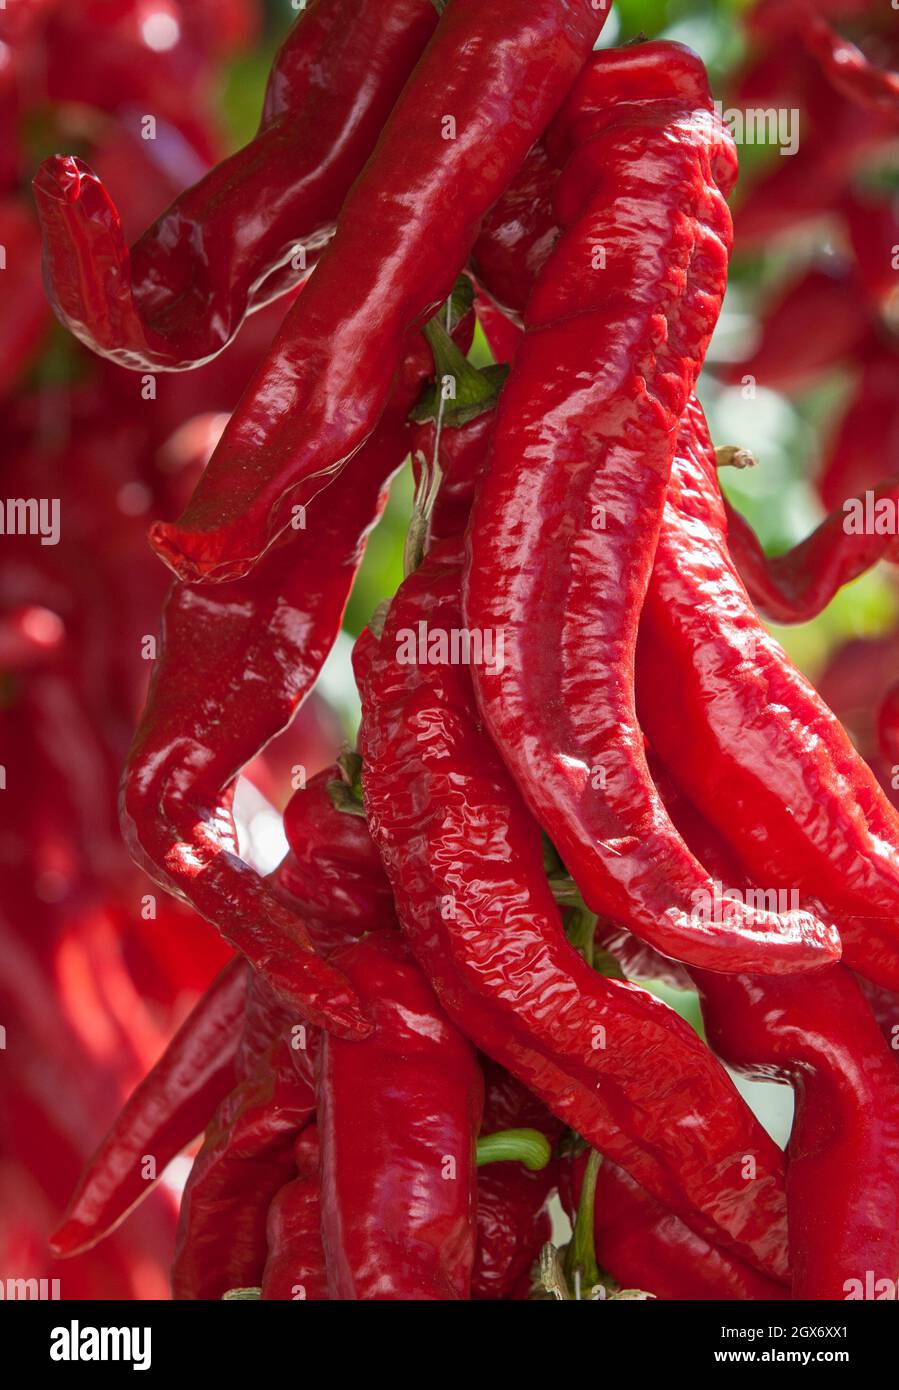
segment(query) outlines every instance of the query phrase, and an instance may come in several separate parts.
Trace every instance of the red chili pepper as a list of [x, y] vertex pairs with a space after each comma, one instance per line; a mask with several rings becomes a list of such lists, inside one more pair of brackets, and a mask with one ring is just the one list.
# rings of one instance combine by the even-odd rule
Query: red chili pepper
[[[689, 1213], [697, 1228], [776, 1277], [783, 1277], [786, 1257], [779, 1154], [695, 1033], [670, 1010], [639, 988], [597, 975], [568, 944], [543, 870], [539, 831], [479, 722], [467, 669], [450, 661], [450, 639], [464, 630], [459, 601], [460, 555], [457, 542], [444, 542], [407, 581], [394, 600], [381, 641], [367, 653], [371, 666], [363, 691], [363, 782], [370, 826], [392, 884], [402, 927], [451, 1018], [478, 1047], [511, 1072], [565, 1121], [679, 1213]], [[423, 633], [427, 648], [423, 660], [413, 650]]]
[[[471, 1295], [474, 1300], [527, 1299], [531, 1281], [531, 1270], [544, 1244], [551, 1238], [552, 1222], [546, 1205], [558, 1181], [558, 1164], [555, 1159], [538, 1171], [529, 1171], [521, 1162], [491, 1162], [479, 1168], [477, 1188], [477, 1249], [472, 1277]], [[506, 1130], [528, 1128], [543, 1133], [553, 1145], [561, 1139], [564, 1127], [514, 1076], [488, 1062], [485, 1073], [486, 1089], [482, 1134], [487, 1135]]]
[[[787, 1195], [793, 1299], [837, 1299], [850, 1297], [870, 1279], [893, 1286], [899, 1263], [899, 1198], [894, 1177], [899, 1156], [899, 1069], [856, 983], [847, 969], [838, 966], [810, 979], [723, 978], [694, 970], [710, 1044], [730, 1065], [755, 1080], [785, 1080], [794, 1088], [795, 1112], [787, 1154]], [[696, 853], [719, 878], [744, 890], [753, 886], [709, 825], [668, 787], [665, 802]]]
[[318, 1083], [318, 1116], [322, 1153], [322, 1227], [331, 1298], [355, 1300], [468, 1299], [475, 1251], [476, 1186], [475, 1146], [483, 1105], [483, 1081], [471, 1044], [447, 1019], [400, 937], [392, 933], [373, 933], [335, 957], [363, 1000], [376, 1026], [370, 1039], [354, 1044], [328, 1035], [323, 1038]]
[[[750, 524], [725, 501], [728, 551], [756, 608], [767, 619], [780, 625], [807, 622], [829, 604], [839, 590], [883, 559], [899, 561], [899, 542], [895, 533], [895, 520], [899, 506], [899, 475], [872, 488], [867, 504], [864, 495], [857, 500], [861, 530], [849, 529], [853, 519], [842, 506], [833, 512], [801, 542], [779, 556], [767, 557]], [[867, 528], [867, 510], [885, 528], [878, 534]]]
[[485, 216], [472, 251], [471, 261], [476, 277], [490, 287], [490, 293], [505, 307], [519, 312], [523, 309], [536, 279], [558, 240], [560, 232], [551, 196], [558, 178], [558, 169], [540, 141], [530, 152], [507, 189]]
[[[225, 968], [172, 1039], [159, 1061], [135, 1090], [87, 1166], [70, 1200], [64, 1220], [50, 1240], [51, 1247], [57, 1255], [72, 1255], [89, 1248], [114, 1229], [151, 1190], [170, 1162], [203, 1131], [213, 1111], [233, 1087], [234, 1066], [247, 994], [247, 970], [238, 959]], [[148, 1158], [153, 1158], [155, 1178], [147, 1178], [143, 1170]]]
[[[637, 1184], [627, 1173], [608, 1160], [602, 1160], [596, 1184], [594, 1220], [595, 1253], [599, 1263], [622, 1287], [642, 1289], [664, 1300], [723, 1300], [728, 1301], [783, 1300], [789, 1297], [787, 1287], [764, 1277], [740, 1259], [705, 1241]], [[587, 1154], [562, 1164], [563, 1192], [572, 1221], [576, 1215]]]
[[257, 136], [180, 196], [128, 251], [116, 205], [88, 165], [73, 156], [55, 156], [43, 163], [33, 185], [43, 228], [48, 291], [59, 319], [91, 349], [133, 369], [181, 370], [210, 359], [230, 343], [246, 314], [270, 302], [303, 279], [328, 239], [344, 196], [371, 152], [382, 125], [437, 21], [431, 0], [384, 0], [375, 8], [363, 0], [316, 0], [294, 23], [273, 62]]
[[[474, 668], [479, 705], [496, 742], [592, 910], [620, 922], [664, 954], [716, 969], [798, 970], [839, 957], [836, 938], [808, 913], [755, 915], [735, 905], [729, 922], [703, 922], [693, 909], [712, 885], [670, 824], [652, 786], [636, 721], [630, 675], [638, 619], [662, 512], [678, 416], [701, 364], [725, 286], [729, 218], [715, 179], [728, 189], [735, 173], [733, 148], [714, 118], [703, 65], [690, 51], [664, 42], [597, 55], [569, 99], [552, 139], [581, 141], [559, 182], [555, 201], [568, 230], [544, 268], [527, 305], [527, 331], [500, 400], [489, 465], [471, 518], [466, 623], [477, 632], [503, 635], [505, 660]], [[618, 370], [608, 371], [608, 335], [615, 334]], [[597, 245], [609, 258], [605, 268], [590, 269]], [[623, 318], [624, 300], [637, 307]]]
[[[695, 399], [685, 413], [650, 585], [642, 613], [637, 668], [638, 706], [643, 729], [678, 783], [765, 888], [764, 901], [802, 892], [821, 902], [840, 928], [846, 963], [877, 982], [899, 987], [899, 819], [833, 715], [763, 627], [730, 561], [726, 546], [726, 519], [707, 427]], [[721, 796], [722, 778], [726, 778], [727, 798]], [[665, 690], [664, 708], [655, 695]]]
[[176, 583], [165, 608], [162, 652], [126, 772], [122, 795], [124, 835], [134, 856], [161, 884], [187, 899], [222, 932], [285, 997], [295, 999], [313, 1021], [362, 1035], [369, 1030], [341, 974], [317, 957], [306, 927], [239, 856], [231, 809], [234, 781], [241, 767], [289, 720], [315, 680], [337, 634], [365, 539], [384, 502], [383, 487], [405, 454], [405, 415], [413, 390], [400, 390], [383, 422], [349, 474], [332, 486], [325, 507], [313, 509], [302, 547], [282, 545], [271, 552], [253, 575], [225, 589]]
[[280, 1039], [261, 1057], [258, 1067], [225, 1098], [211, 1122], [183, 1193], [172, 1279], [173, 1297], [177, 1300], [216, 1299], [233, 1287], [260, 1286], [266, 1259], [266, 1222], [273, 1197], [295, 1176], [293, 1148], [297, 1133], [308, 1123], [316, 1108], [313, 1090], [296, 1068], [289, 1045]]
[[819, 488], [824, 505], [831, 509], [839, 508], [847, 497], [862, 497], [866, 489], [873, 487], [884, 477], [899, 472], [899, 351], [885, 343], [867, 353], [862, 363], [861, 377], [847, 408], [837, 426], [827, 450], [819, 482]]
[[317, 1125], [311, 1124], [300, 1132], [293, 1149], [297, 1175], [276, 1194], [268, 1210], [266, 1233], [268, 1252], [262, 1277], [261, 1296], [263, 1300], [327, 1300], [329, 1296], [321, 1229], [320, 1148]]
[[607, 16], [586, 0], [508, 0], [486, 7], [478, 0], [453, 0], [384, 128], [374, 154], [343, 207], [336, 236], [256, 374], [178, 525], [155, 524], [150, 542], [180, 577], [225, 580], [246, 573], [289, 523], [293, 506], [308, 502], [346, 462], [373, 430], [386, 400], [410, 331], [448, 294], [471, 249], [482, 216], [502, 192], [576, 76]]

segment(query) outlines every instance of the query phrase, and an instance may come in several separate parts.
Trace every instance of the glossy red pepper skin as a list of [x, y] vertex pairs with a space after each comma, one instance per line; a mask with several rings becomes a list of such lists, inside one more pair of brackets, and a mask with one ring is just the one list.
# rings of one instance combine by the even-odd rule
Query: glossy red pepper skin
[[[621, 1287], [639, 1289], [665, 1301], [779, 1301], [789, 1298], [787, 1286], [764, 1277], [749, 1265], [704, 1240], [636, 1183], [626, 1172], [608, 1160], [602, 1160], [596, 1184], [594, 1230], [596, 1257], [600, 1268], [611, 1274]], [[562, 1195], [572, 1221], [576, 1213], [587, 1155], [562, 1161]]]
[[385, 484], [406, 453], [405, 416], [412, 390], [399, 391], [383, 423], [356, 462], [353, 473], [336, 481], [324, 506], [310, 510], [302, 543], [276, 547], [252, 575], [225, 589], [176, 583], [164, 610], [162, 650], [123, 781], [121, 822], [132, 855], [165, 887], [188, 900], [221, 931], [282, 994], [300, 1004], [313, 1021], [363, 1034], [367, 1029], [345, 980], [315, 954], [307, 928], [239, 856], [231, 809], [234, 781], [242, 766], [289, 721], [314, 682], [335, 639], [367, 534], [383, 507]]
[[[472, 1277], [471, 1295], [474, 1300], [519, 1300], [527, 1298], [531, 1282], [531, 1272], [544, 1244], [551, 1239], [552, 1221], [546, 1205], [558, 1182], [559, 1163], [555, 1153], [546, 1167], [534, 1173], [518, 1162], [505, 1161], [490, 1163], [479, 1168], [477, 1186], [477, 1249]], [[529, 1128], [542, 1132], [554, 1148], [562, 1137], [565, 1127], [513, 1075], [488, 1062], [485, 1068], [486, 1090], [482, 1134], [486, 1135], [509, 1129]]]
[[389, 393], [408, 333], [448, 296], [476, 237], [480, 219], [503, 191], [547, 121], [554, 115], [601, 29], [607, 13], [585, 0], [510, 0], [486, 7], [478, 0], [453, 0], [384, 128], [374, 154], [341, 210], [337, 233], [250, 384], [179, 524], [153, 526], [150, 543], [181, 578], [232, 579], [247, 572], [289, 523], [292, 506], [308, 502], [346, 462], [373, 430]]
[[[556, 189], [556, 206], [566, 231], [541, 273], [524, 314], [527, 330], [500, 399], [488, 467], [472, 513], [466, 586], [466, 625], [478, 632], [503, 634], [505, 660], [474, 671], [480, 709], [498, 746], [592, 910], [623, 923], [663, 954], [716, 969], [802, 970], [838, 957], [838, 942], [810, 913], [756, 915], [737, 907], [730, 922], [702, 921], [694, 906], [713, 887], [672, 826], [651, 783], [633, 704], [631, 678], [638, 620], [662, 513], [678, 418], [702, 361], [725, 285], [730, 218], [716, 180], [727, 190], [736, 174], [734, 149], [715, 119], [700, 59], [678, 45], [655, 43], [597, 55], [574, 87], [550, 142], [576, 146]], [[608, 243], [608, 265], [591, 270], [594, 247]], [[619, 368], [610, 371], [606, 354], [612, 336]]]
[[552, 195], [558, 176], [558, 170], [541, 140], [534, 146], [507, 189], [485, 216], [472, 251], [471, 263], [478, 280], [489, 287], [491, 294], [505, 309], [521, 312], [538, 275], [552, 251], [560, 235]]
[[[770, 621], [785, 625], [806, 622], [823, 610], [842, 587], [882, 560], [899, 560], [899, 543], [895, 534], [875, 534], [868, 530], [846, 532], [848, 516], [841, 504], [803, 540], [781, 555], [767, 557], [750, 524], [725, 501], [727, 520], [727, 548], [757, 611]], [[895, 475], [872, 488], [872, 506], [882, 503], [891, 518], [899, 505], [899, 476]], [[865, 505], [864, 493], [857, 500]]]
[[269, 1207], [266, 1226], [267, 1254], [261, 1285], [262, 1300], [303, 1300], [324, 1301], [329, 1298], [321, 1232], [320, 1149], [317, 1126], [311, 1123], [298, 1135], [293, 1151], [297, 1175], [278, 1192]]
[[[726, 543], [726, 519], [705, 419], [695, 399], [684, 416], [653, 573], [642, 615], [637, 667], [638, 710], [649, 740], [678, 783], [765, 888], [794, 890], [818, 900], [840, 928], [846, 964], [891, 989], [899, 985], [899, 819], [836, 719], [762, 626], [729, 558]], [[659, 689], [667, 693], [663, 704], [654, 695]]]
[[[462, 629], [459, 595], [461, 556], [454, 541], [439, 545], [398, 591], [363, 685], [363, 782], [369, 823], [392, 884], [401, 926], [449, 1015], [480, 1048], [532, 1090], [558, 1116], [707, 1234], [776, 1277], [785, 1271], [786, 1250], [780, 1156], [695, 1033], [670, 1010], [641, 989], [594, 973], [567, 942], [543, 869], [539, 831], [479, 721], [468, 671], [463, 665], [397, 661], [421, 622], [436, 634]], [[757, 1180], [742, 1180], [743, 1157], [751, 1155]]]
[[92, 1246], [116, 1227], [155, 1185], [143, 1177], [142, 1166], [148, 1155], [154, 1158], [158, 1178], [170, 1161], [201, 1133], [215, 1107], [222, 1101], [234, 1085], [234, 1062], [240, 1038], [247, 991], [247, 969], [238, 959], [225, 968], [172, 1039], [160, 1060], [135, 1090], [89, 1162], [68, 1206], [63, 1222], [51, 1239], [51, 1247], [58, 1255], [73, 1255]]
[[245, 315], [284, 293], [305, 276], [329, 238], [343, 198], [371, 152], [384, 121], [438, 20], [430, 0], [386, 0], [374, 8], [364, 0], [318, 0], [300, 13], [277, 54], [269, 79], [259, 131], [253, 140], [180, 195], [128, 251], [115, 203], [87, 164], [72, 156], [55, 156], [42, 164], [33, 186], [43, 226], [48, 294], [61, 321], [92, 350], [135, 370], [183, 370], [209, 360], [231, 342]]
[[223, 1100], [207, 1130], [204, 1143], [195, 1161], [183, 1194], [172, 1274], [172, 1290], [175, 1300], [219, 1300], [230, 1288], [260, 1286], [266, 1259], [266, 1223], [270, 1203], [295, 1174], [293, 1148], [298, 1132], [309, 1122], [315, 1111], [314, 1091], [295, 1066], [290, 1045], [281, 1038], [260, 1058], [258, 1066]]
[[322, 1229], [331, 1298], [368, 1301], [468, 1299], [475, 1252], [476, 1194], [475, 1145], [483, 1108], [483, 1080], [472, 1045], [444, 1014], [427, 981], [398, 934], [375, 932], [337, 955], [338, 962], [359, 993], [376, 1025], [368, 1040], [355, 1044], [328, 1035], [323, 1038], [317, 1082], [319, 1127], [322, 1153]]

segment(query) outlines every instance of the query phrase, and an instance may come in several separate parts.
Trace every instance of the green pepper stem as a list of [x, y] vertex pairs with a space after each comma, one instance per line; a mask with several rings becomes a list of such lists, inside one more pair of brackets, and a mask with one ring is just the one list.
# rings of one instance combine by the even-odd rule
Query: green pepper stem
[[600, 1281], [600, 1271], [596, 1260], [594, 1231], [596, 1184], [602, 1157], [595, 1149], [591, 1149], [585, 1169], [572, 1238], [565, 1257], [565, 1273], [569, 1284], [574, 1286], [576, 1298], [582, 1289], [595, 1287]]
[[476, 1161], [478, 1167], [494, 1162], [513, 1161], [521, 1162], [529, 1171], [538, 1171], [546, 1167], [552, 1156], [552, 1149], [545, 1135], [533, 1129], [523, 1128], [497, 1132], [478, 1138]]

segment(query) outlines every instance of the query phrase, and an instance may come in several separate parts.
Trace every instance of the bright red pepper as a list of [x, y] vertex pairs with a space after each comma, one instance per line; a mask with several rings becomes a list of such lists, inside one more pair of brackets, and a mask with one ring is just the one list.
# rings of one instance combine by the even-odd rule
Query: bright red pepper
[[212, 358], [232, 340], [245, 315], [282, 294], [305, 277], [329, 237], [345, 194], [371, 152], [382, 125], [437, 21], [431, 0], [384, 0], [374, 8], [364, 0], [318, 0], [300, 13], [275, 58], [267, 88], [259, 131], [253, 140], [180, 195], [128, 251], [116, 205], [87, 164], [72, 156], [56, 156], [44, 162], [33, 184], [43, 227], [48, 290], [59, 319], [91, 349], [135, 370], [181, 370]]
[[863, 497], [866, 489], [874, 487], [882, 479], [899, 472], [899, 351], [888, 342], [872, 345], [861, 362], [861, 377], [842, 417], [837, 424], [826, 452], [818, 485], [824, 505], [831, 509], [839, 508], [847, 497]]
[[[363, 683], [363, 783], [370, 826], [392, 883], [401, 925], [449, 1015], [484, 1052], [510, 1071], [566, 1122], [704, 1233], [776, 1277], [784, 1275], [786, 1255], [780, 1156], [699, 1039], [672, 1011], [637, 987], [600, 976], [567, 944], [542, 865], [539, 831], [478, 720], [468, 668], [449, 661], [449, 638], [464, 629], [459, 600], [461, 557], [457, 542], [442, 542], [399, 590], [380, 641], [367, 647], [368, 677]], [[424, 628], [434, 649], [424, 662], [410, 651]], [[448, 648], [442, 661], [438, 641]]]
[[226, 580], [246, 573], [290, 522], [292, 507], [308, 502], [357, 450], [378, 423], [409, 334], [449, 293], [470, 252], [482, 216], [502, 192], [542, 129], [558, 108], [603, 25], [607, 13], [582, 0], [507, 0], [485, 7], [480, 0], [453, 0], [381, 135], [374, 154], [343, 207], [335, 237], [251, 383], [178, 526], [155, 524], [150, 543], [181, 577]]
[[475, 1144], [483, 1107], [483, 1081], [472, 1046], [445, 1015], [401, 938], [393, 933], [373, 933], [336, 956], [339, 966], [353, 983], [375, 1024], [373, 1035], [361, 1044], [324, 1035], [318, 1077], [318, 1120], [322, 1153], [322, 1229], [331, 1298], [354, 1300], [437, 1300], [468, 1299], [475, 1252], [476, 1189]]
[[705, 419], [695, 399], [685, 413], [650, 585], [642, 613], [637, 668], [638, 705], [642, 727], [673, 776], [767, 891], [763, 900], [801, 893], [821, 902], [840, 928], [846, 963], [877, 982], [899, 988], [899, 820], [841, 726], [761, 624], [729, 558], [726, 543], [726, 518]]
[[[664, 954], [718, 970], [791, 970], [838, 958], [838, 942], [810, 913], [754, 915], [735, 904], [729, 922], [703, 920], [693, 909], [712, 886], [669, 822], [652, 785], [633, 706], [631, 670], [638, 618], [663, 509], [676, 425], [704, 356], [725, 284], [729, 218], [717, 181], [727, 190], [735, 177], [734, 149], [714, 117], [703, 64], [688, 50], [665, 42], [598, 54], [577, 83], [552, 134], [554, 145], [576, 144], [555, 194], [561, 222], [569, 227], [542, 271], [528, 302], [525, 334], [500, 400], [488, 467], [474, 508], [469, 536], [465, 621], [472, 630], [503, 637], [504, 660], [474, 668], [479, 704], [493, 737], [592, 910], [623, 923]], [[617, 370], [608, 369], [609, 334], [615, 335]]]

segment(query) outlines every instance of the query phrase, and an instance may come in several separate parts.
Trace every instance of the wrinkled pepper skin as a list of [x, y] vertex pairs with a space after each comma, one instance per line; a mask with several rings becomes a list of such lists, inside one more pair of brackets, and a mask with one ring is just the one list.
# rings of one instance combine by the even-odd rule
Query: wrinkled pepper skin
[[[596, 1183], [594, 1233], [597, 1262], [623, 1287], [640, 1289], [666, 1301], [782, 1301], [789, 1297], [788, 1287], [764, 1277], [744, 1262], [698, 1236], [681, 1219], [649, 1195], [628, 1174], [607, 1159], [602, 1161]], [[562, 1199], [573, 1221], [576, 1211], [587, 1155], [562, 1162]]]
[[293, 1148], [297, 1175], [279, 1191], [269, 1207], [266, 1227], [267, 1255], [261, 1286], [263, 1300], [295, 1301], [302, 1300], [325, 1301], [329, 1298], [321, 1229], [320, 1147], [317, 1126], [313, 1123], [301, 1131]]
[[[597, 975], [568, 944], [543, 870], [539, 830], [478, 720], [469, 672], [463, 665], [397, 660], [421, 621], [437, 634], [462, 628], [459, 594], [461, 559], [457, 541], [436, 548], [398, 592], [363, 684], [363, 783], [369, 822], [390, 878], [402, 928], [449, 1015], [475, 1044], [532, 1090], [553, 1112], [699, 1229], [776, 1278], [786, 1273], [786, 1244], [781, 1156], [695, 1033], [672, 1011], [637, 987]], [[747, 1157], [756, 1177], [742, 1178]]]
[[343, 206], [336, 235], [248, 387], [179, 524], [151, 527], [151, 544], [182, 579], [228, 580], [246, 573], [289, 523], [292, 507], [310, 501], [373, 431], [387, 398], [408, 334], [447, 296], [468, 257], [483, 215], [502, 193], [576, 77], [607, 17], [587, 0], [506, 0], [486, 7], [480, 0], [453, 0], [383, 130], [373, 155]]
[[234, 781], [241, 768], [288, 722], [314, 683], [336, 637], [367, 534], [383, 508], [385, 484], [401, 462], [407, 446], [404, 417], [411, 391], [399, 391], [381, 425], [358, 459], [352, 474], [337, 480], [324, 505], [309, 510], [304, 536], [274, 549], [251, 576], [226, 588], [175, 583], [163, 612], [162, 650], [122, 784], [122, 826], [132, 856], [163, 886], [190, 901], [287, 998], [302, 1006], [312, 1021], [363, 1034], [367, 1029], [345, 980], [316, 956], [307, 928], [239, 856], [231, 808]]
[[[778, 556], [767, 556], [750, 524], [725, 500], [728, 550], [757, 611], [767, 620], [784, 625], [807, 622], [823, 610], [843, 587], [882, 560], [899, 561], [899, 542], [895, 534], [876, 534], [867, 529], [847, 532], [847, 513], [841, 506], [830, 513], [805, 539]], [[899, 478], [895, 475], [872, 488], [874, 506], [882, 502], [892, 515], [899, 504]]]
[[90, 167], [74, 156], [56, 156], [43, 162], [33, 186], [43, 228], [45, 275], [49, 297], [60, 320], [92, 350], [134, 370], [184, 370], [207, 361], [230, 343], [244, 318], [300, 282], [331, 235], [342, 200], [370, 154], [382, 126], [438, 19], [430, 0], [316, 0], [295, 21], [275, 59], [267, 87], [260, 128], [254, 139], [184, 192], [128, 251], [115, 203]]
[[[691, 51], [668, 42], [597, 54], [576, 83], [551, 134], [551, 146], [574, 146], [556, 189], [556, 211], [565, 230], [527, 300], [525, 335], [500, 398], [488, 467], [473, 510], [468, 540], [465, 611], [468, 628], [503, 638], [504, 660], [473, 671], [480, 711], [532, 810], [554, 843], [592, 911], [619, 921], [664, 955], [719, 970], [802, 971], [839, 957], [839, 941], [810, 913], [754, 913], [736, 904], [725, 923], [696, 912], [696, 903], [713, 895], [712, 883], [677, 835], [652, 785], [633, 704], [632, 673], [638, 621], [662, 514], [678, 419], [702, 362], [726, 283], [730, 221], [724, 198], [737, 173], [733, 144], [715, 117], [703, 65]], [[595, 247], [608, 248], [608, 264], [593, 266]], [[614, 371], [608, 362], [609, 341], [616, 342]]]
[[476, 1237], [476, 1189], [475, 1144], [483, 1110], [483, 1080], [472, 1045], [446, 1016], [399, 934], [373, 933], [336, 956], [337, 961], [362, 998], [376, 1026], [370, 1038], [359, 1044], [326, 1035], [322, 1042], [318, 1080], [318, 1120], [322, 1153], [322, 1228], [330, 1298], [352, 1300], [452, 1300], [469, 1298]]
[[172, 1273], [172, 1289], [174, 1300], [219, 1300], [230, 1288], [260, 1286], [267, 1255], [266, 1218], [273, 1198], [295, 1175], [294, 1145], [296, 1137], [315, 1114], [315, 1096], [312, 1087], [296, 1068], [289, 1043], [279, 1039], [261, 1058], [258, 1067], [225, 1098], [209, 1126], [183, 1193]]
[[899, 987], [899, 818], [835, 717], [761, 624], [729, 558], [726, 543], [726, 522], [708, 430], [699, 403], [693, 400], [684, 416], [653, 573], [642, 615], [637, 667], [638, 708], [643, 729], [675, 781], [739, 856], [754, 880], [768, 891], [790, 889], [819, 901], [841, 931], [845, 964], [890, 989]]
[[240, 1040], [247, 993], [248, 973], [245, 963], [238, 958], [225, 967], [173, 1038], [159, 1061], [135, 1090], [89, 1162], [70, 1201], [63, 1222], [50, 1241], [56, 1255], [73, 1255], [94, 1245], [117, 1226], [155, 1185], [142, 1175], [142, 1165], [148, 1155], [154, 1158], [158, 1180], [169, 1163], [204, 1130], [213, 1111], [232, 1089], [235, 1078], [235, 1058]]

